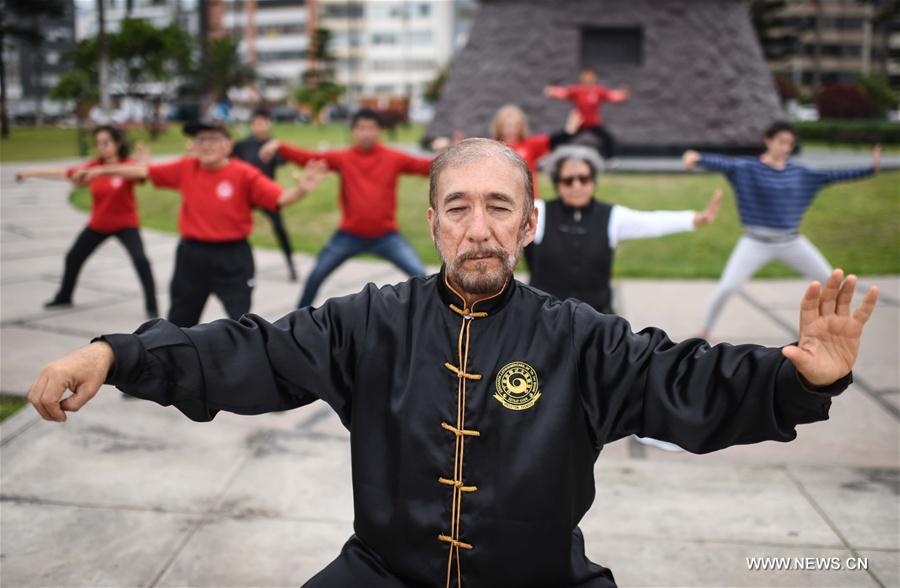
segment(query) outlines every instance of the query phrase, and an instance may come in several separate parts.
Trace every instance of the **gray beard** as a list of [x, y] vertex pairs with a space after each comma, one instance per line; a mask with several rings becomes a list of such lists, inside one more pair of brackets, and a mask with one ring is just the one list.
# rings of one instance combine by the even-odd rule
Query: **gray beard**
[[[488, 295], [499, 292], [512, 277], [515, 268], [523, 252], [524, 232], [524, 227], [518, 238], [515, 255], [510, 254], [502, 248], [484, 248], [467, 252], [458, 256], [450, 261], [437, 244], [438, 253], [446, 270], [446, 277], [450, 284], [460, 290], [463, 294]], [[501, 261], [499, 268], [493, 269], [489, 267], [488, 260], [476, 262], [473, 270], [468, 270], [463, 266], [464, 262], [474, 257], [480, 257], [486, 255], [496, 258]], [[435, 244], [440, 243], [439, 236], [439, 229], [435, 227]]]

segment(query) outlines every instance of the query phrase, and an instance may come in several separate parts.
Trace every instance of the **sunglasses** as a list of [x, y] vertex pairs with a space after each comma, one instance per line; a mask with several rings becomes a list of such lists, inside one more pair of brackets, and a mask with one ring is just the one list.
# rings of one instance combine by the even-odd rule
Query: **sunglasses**
[[593, 182], [593, 178], [589, 175], [572, 175], [574, 176], [560, 177], [558, 182], [563, 185], [568, 187], [573, 185], [577, 181], [581, 183], [582, 185], [586, 185]]

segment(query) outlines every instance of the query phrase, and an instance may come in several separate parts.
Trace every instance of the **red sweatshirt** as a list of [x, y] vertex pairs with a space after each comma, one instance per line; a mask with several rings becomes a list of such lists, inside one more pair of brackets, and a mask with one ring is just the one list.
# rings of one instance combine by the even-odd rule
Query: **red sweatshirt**
[[330, 169], [338, 173], [340, 177], [340, 204], [343, 217], [338, 228], [357, 237], [375, 238], [398, 229], [396, 217], [398, 177], [402, 174], [412, 174], [427, 176], [430, 172], [431, 159], [415, 157], [379, 144], [368, 152], [354, 146], [348, 149], [317, 152], [282, 144], [278, 151], [283, 159], [303, 166], [311, 160], [320, 159], [325, 161]]
[[[98, 176], [89, 183], [92, 200], [91, 215], [88, 225], [90, 229], [103, 233], [113, 233], [128, 228], [137, 228], [139, 224], [135, 200], [134, 185], [140, 181], [126, 180], [120, 177]], [[77, 170], [104, 165], [101, 160], [93, 160], [84, 164], [68, 168], [66, 174], [70, 179]], [[136, 163], [131, 159], [126, 159], [120, 163], [127, 164]]]
[[581, 85], [566, 87], [560, 95], [561, 98], [568, 100], [577, 108], [583, 120], [581, 128], [593, 128], [602, 124], [601, 106], [603, 102], [619, 103], [625, 101], [625, 94], [618, 90], [611, 90], [599, 85], [588, 87]]
[[235, 159], [230, 159], [226, 165], [217, 169], [204, 169], [195, 157], [183, 157], [172, 162], [148, 166], [150, 180], [155, 186], [180, 190], [182, 198], [178, 224], [180, 233], [184, 238], [207, 242], [223, 242], [244, 239], [251, 233], [253, 225], [252, 208], [257, 207], [272, 211], [278, 210], [278, 199], [282, 192], [281, 187], [253, 166]]

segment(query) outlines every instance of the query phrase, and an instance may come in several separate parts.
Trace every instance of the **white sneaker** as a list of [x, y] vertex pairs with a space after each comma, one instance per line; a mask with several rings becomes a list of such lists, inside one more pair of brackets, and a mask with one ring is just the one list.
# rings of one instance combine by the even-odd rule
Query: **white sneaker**
[[672, 452], [680, 452], [684, 451], [681, 447], [676, 444], [652, 438], [644, 438], [634, 435], [635, 440], [644, 445], [655, 447], [662, 450]]

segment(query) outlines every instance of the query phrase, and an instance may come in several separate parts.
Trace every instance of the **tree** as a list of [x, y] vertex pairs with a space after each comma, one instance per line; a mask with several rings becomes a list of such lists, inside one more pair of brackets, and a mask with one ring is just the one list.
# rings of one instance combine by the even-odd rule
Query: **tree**
[[226, 99], [230, 89], [247, 85], [255, 79], [256, 73], [253, 67], [242, 60], [238, 48], [238, 42], [229, 36], [210, 40], [204, 56], [197, 71], [196, 78], [199, 87], [209, 92], [213, 101], [218, 102]]
[[190, 35], [174, 23], [161, 28], [143, 19], [124, 18], [118, 33], [108, 36], [112, 77], [124, 83], [124, 93], [129, 96], [140, 97], [151, 106], [152, 115], [146, 122], [152, 138], [159, 134], [159, 113], [162, 103], [175, 95], [179, 82], [192, 71], [193, 40]]
[[0, 12], [0, 136], [5, 139], [9, 136], [9, 126], [7, 102], [6, 75], [6, 65], [4, 57], [4, 50], [7, 39], [12, 38], [37, 46], [44, 40], [39, 19], [63, 15], [65, 10], [64, 0], [3, 0]]
[[336, 103], [345, 90], [344, 87], [334, 82], [334, 75], [333, 64], [335, 60], [330, 50], [331, 31], [320, 28], [315, 30], [311, 47], [309, 69], [301, 76], [301, 85], [295, 89], [294, 97], [298, 103], [308, 107], [314, 123], [319, 124], [322, 110], [328, 105]]
[[97, 39], [87, 39], [78, 43], [75, 48], [69, 56], [71, 66], [65, 73], [61, 75], [55, 87], [50, 90], [50, 97], [59, 100], [70, 100], [74, 102], [77, 128], [77, 137], [79, 152], [83, 157], [88, 152], [87, 135], [85, 128], [91, 107], [99, 100], [99, 71], [97, 57], [99, 51]]

